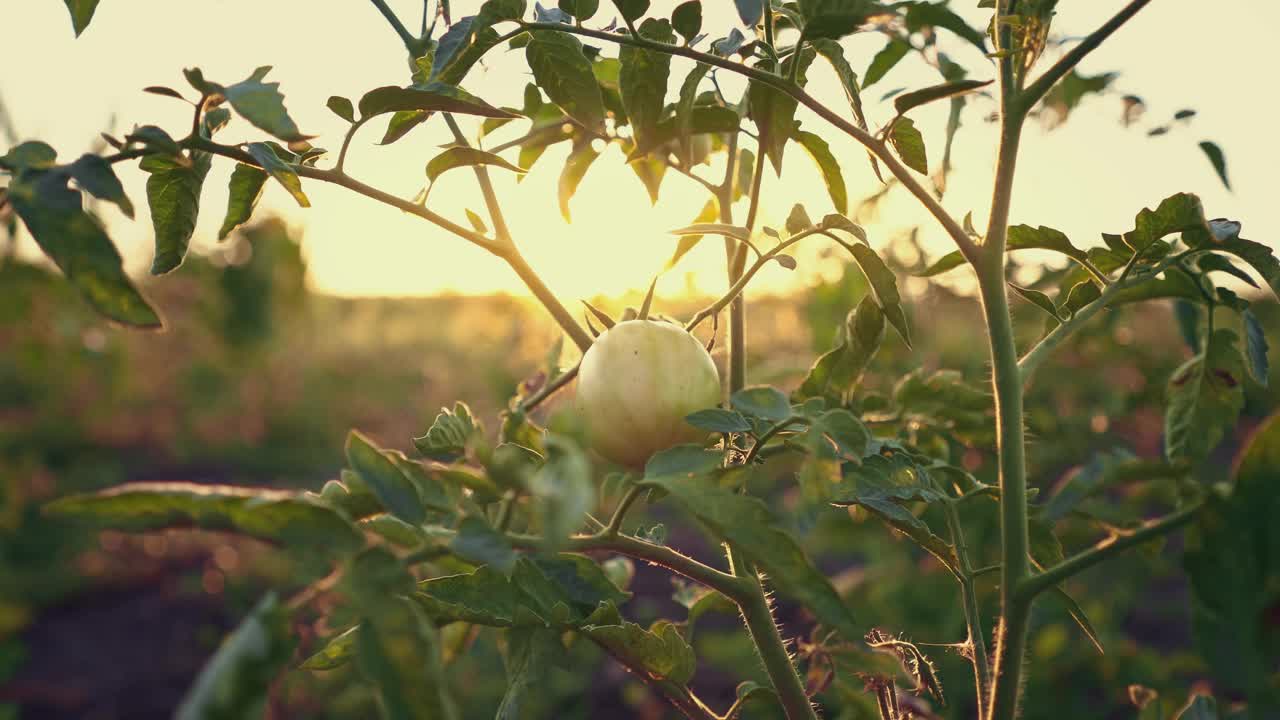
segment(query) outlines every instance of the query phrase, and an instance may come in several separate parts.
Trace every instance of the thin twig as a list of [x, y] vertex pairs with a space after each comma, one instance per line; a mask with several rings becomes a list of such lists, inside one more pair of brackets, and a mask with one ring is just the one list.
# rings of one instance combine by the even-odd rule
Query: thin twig
[[1017, 589], [1019, 596], [1029, 600], [1045, 590], [1099, 563], [1138, 545], [1174, 531], [1191, 521], [1203, 506], [1203, 502], [1197, 502], [1159, 519], [1150, 521], [1135, 529], [1116, 533], [1111, 537], [1086, 550], [1079, 553], [1023, 581]]
[[371, 0], [372, 3], [384, 17], [402, 41], [408, 53], [412, 56], [416, 56], [419, 48], [419, 40], [412, 35], [406, 27], [390, 8], [384, 0]]
[[1069, 51], [1022, 92], [1019, 102], [1021, 112], [1026, 113], [1060, 80], [1086, 56], [1147, 5], [1152, 0], [1133, 0], [1122, 10]]

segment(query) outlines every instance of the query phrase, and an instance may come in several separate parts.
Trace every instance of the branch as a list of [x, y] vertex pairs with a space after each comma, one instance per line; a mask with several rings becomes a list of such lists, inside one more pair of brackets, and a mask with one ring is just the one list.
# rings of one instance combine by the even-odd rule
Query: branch
[[1027, 88], [1019, 99], [1020, 112], [1024, 113], [1028, 111], [1060, 80], [1085, 57], [1148, 4], [1152, 0], [1133, 0], [1116, 15], [1088, 36], [1047, 70]]
[[823, 229], [814, 227], [801, 232], [794, 235], [759, 257], [721, 298], [696, 313], [693, 317], [685, 326], [686, 331], [691, 331], [705, 319], [718, 313], [738, 296], [753, 277], [762, 267], [788, 247], [806, 238], [816, 234], [823, 234]]
[[1024, 580], [1017, 589], [1018, 596], [1028, 600], [1040, 593], [1089, 568], [1126, 550], [1173, 531], [1190, 522], [1203, 506], [1201, 501], [1156, 520], [1150, 521], [1133, 530], [1114, 532], [1113, 536], [1038, 574]]
[[1098, 299], [1077, 311], [1073, 316], [1056, 327], [1020, 359], [1018, 363], [1020, 376], [1023, 383], [1027, 383], [1038, 368], [1059, 346], [1086, 323], [1101, 311], [1108, 308], [1111, 301], [1119, 292], [1151, 279], [1172, 265], [1178, 258], [1176, 257], [1163, 262], [1150, 272], [1135, 278], [1131, 277], [1118, 280], [1104, 287]]
[[419, 40], [412, 35], [405, 26], [390, 8], [384, 0], [370, 0], [373, 4], [385, 18], [402, 41], [408, 53], [412, 56], [416, 56], [420, 45]]
[[[474, 164], [472, 168], [482, 191], [483, 197], [498, 240], [508, 245], [513, 245], [512, 237], [497, 199], [487, 168], [482, 164]], [[464, 147], [470, 147], [470, 144], [453, 117], [451, 113], [442, 113], [446, 123], [454, 136], [457, 143]]]
[[334, 171], [340, 173], [344, 172], [345, 161], [351, 143], [355, 134], [370, 118], [363, 117], [351, 124], [343, 139], [335, 166]]
[[[373, 187], [359, 181], [344, 173], [302, 165], [293, 165], [293, 169], [300, 176], [341, 186], [375, 200], [426, 220], [500, 257], [506, 257], [503, 250], [494, 241], [482, 234], [453, 222], [442, 216], [422, 206]], [[261, 168], [261, 164], [244, 151], [232, 146], [221, 145], [201, 138], [191, 138], [179, 144], [186, 147], [233, 159], [245, 164]], [[115, 162], [149, 154], [149, 150], [140, 149], [120, 153], [107, 159], [111, 162]]]
[[966, 539], [956, 506], [959, 500], [948, 498], [943, 502], [959, 572], [958, 577], [961, 587], [965, 617], [969, 638], [969, 648], [974, 666], [978, 703], [978, 720], [985, 718], [985, 709], [981, 700], [988, 696], [991, 674], [990, 659], [987, 653], [985, 637], [974, 581], [975, 574], [969, 559]]
[[882, 142], [867, 131], [846, 120], [794, 84], [779, 76], [687, 47], [656, 42], [641, 38], [555, 23], [535, 23], [522, 23], [521, 27], [501, 39], [507, 39], [524, 31], [559, 31], [688, 58], [730, 71], [767, 85], [787, 94], [864, 146], [884, 163], [889, 169], [937, 220], [971, 263], [978, 258], [978, 247], [955, 220]]
[[558, 391], [569, 384], [577, 375], [580, 369], [580, 362], [545, 385], [537, 392], [524, 400], [519, 405], [519, 409], [526, 412], [531, 411]]
[[[683, 577], [718, 591], [736, 602], [742, 600], [746, 586], [741, 579], [707, 565], [667, 547], [650, 543], [624, 534], [612, 535], [597, 534], [572, 536], [562, 545], [562, 549], [573, 552], [611, 551], [663, 567]], [[529, 549], [541, 549], [545, 544], [544, 539], [538, 536], [509, 533], [505, 535], [514, 547]]]

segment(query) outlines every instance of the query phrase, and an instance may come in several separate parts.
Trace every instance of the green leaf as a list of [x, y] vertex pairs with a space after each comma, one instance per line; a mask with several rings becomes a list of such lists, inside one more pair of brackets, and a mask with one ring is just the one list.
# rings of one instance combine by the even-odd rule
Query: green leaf
[[[453, 24], [439, 39], [431, 62], [430, 79], [453, 85], [459, 85], [472, 67], [498, 42], [499, 36], [491, 26], [495, 22], [505, 19], [516, 19], [523, 14], [523, 3], [516, 4], [512, 7], [505, 7], [500, 3], [486, 2], [481, 8], [480, 15], [464, 17]], [[517, 11], [518, 15], [514, 18], [509, 13]]]
[[911, 48], [910, 44], [900, 38], [894, 37], [875, 55], [863, 76], [862, 89], [864, 90], [880, 80], [900, 61], [904, 58]]
[[592, 147], [592, 143], [588, 141], [577, 144], [568, 157], [559, 179], [558, 186], [558, 198], [561, 215], [567, 222], [571, 220], [571, 215], [569, 203], [586, 173], [598, 157], [600, 153]]
[[8, 201], [45, 254], [60, 268], [68, 280], [99, 313], [120, 323], [141, 327], [160, 327], [159, 317], [135, 287], [123, 269], [121, 257], [108, 236], [83, 209], [81, 195], [67, 186], [66, 175], [55, 171], [20, 171], [6, 190]]
[[489, 565], [504, 573], [510, 573], [515, 565], [517, 557], [506, 538], [488, 525], [484, 520], [469, 515], [461, 521], [457, 534], [450, 544], [450, 550], [460, 557], [478, 564]]
[[232, 174], [229, 184], [229, 195], [227, 211], [218, 235], [219, 240], [225, 239], [234, 229], [249, 220], [261, 196], [268, 174], [260, 168], [246, 164], [237, 164]]
[[184, 483], [127, 483], [96, 493], [65, 496], [46, 505], [46, 511], [55, 515], [100, 526], [138, 532], [180, 527], [192, 527], [207, 530], [236, 532], [299, 550], [327, 553], [352, 551], [363, 545], [363, 537], [333, 509], [293, 493], [266, 489]]
[[[666, 265], [667, 270], [674, 267], [684, 255], [696, 246], [703, 236], [701, 232], [694, 231], [689, 234], [680, 233], [680, 239], [675, 250]], [[694, 220], [692, 227], [709, 223], [719, 217], [719, 209], [717, 200], [713, 197], [707, 200], [699, 214]]]
[[625, 20], [633, 21], [643, 16], [647, 11], [650, 4], [649, 0], [613, 0], [613, 4]]
[[355, 123], [355, 112], [354, 107], [350, 99], [340, 96], [330, 96], [326, 103], [326, 107], [339, 117], [344, 120], [350, 123]]
[[917, 501], [929, 503], [944, 500], [945, 496], [934, 484], [927, 471], [904, 452], [883, 450], [881, 453], [863, 458], [860, 465], [847, 465], [842, 480], [830, 489], [829, 502], [841, 506], [856, 505], [863, 508], [886, 524], [902, 533], [954, 571], [956, 565], [954, 551], [950, 545], [935, 535], [924, 521], [913, 514], [904, 504]]
[[1280, 526], [1274, 520], [1280, 513], [1280, 493], [1276, 492], [1277, 469], [1280, 465], [1280, 415], [1273, 415], [1260, 426], [1237, 458], [1234, 487], [1229, 494], [1213, 492], [1187, 534], [1184, 565], [1191, 582], [1194, 637], [1217, 690], [1225, 695], [1246, 697], [1252, 716], [1268, 717], [1280, 709], [1280, 694], [1274, 686], [1274, 665], [1280, 658], [1270, 614], [1280, 596], [1273, 580], [1280, 572]]
[[848, 211], [848, 199], [846, 185], [838, 163], [827, 142], [817, 135], [803, 131], [796, 131], [793, 136], [809, 154], [817, 165], [821, 173], [836, 212], [842, 215]]
[[599, 0], [559, 0], [559, 4], [560, 8], [579, 21], [586, 21], [596, 14], [599, 7]]
[[582, 631], [630, 668], [653, 678], [683, 685], [691, 679], [696, 668], [694, 652], [673, 624], [664, 620], [656, 621], [648, 631], [636, 624], [623, 621], [613, 606], [605, 606], [591, 616]]
[[801, 203], [796, 203], [793, 206], [786, 220], [785, 227], [787, 233], [794, 234], [813, 228], [815, 226]]
[[1231, 189], [1226, 167], [1226, 161], [1224, 153], [1216, 143], [1209, 141], [1202, 141], [1198, 145], [1212, 165], [1215, 171], [1225, 187], [1229, 190]]
[[991, 84], [992, 80], [983, 81], [973, 80], [960, 80], [944, 83], [909, 92], [898, 96], [893, 101], [898, 114], [904, 114], [919, 106], [945, 98], [953, 97], [971, 92]]
[[1220, 329], [1207, 339], [1205, 352], [1189, 360], [1175, 371], [1168, 384], [1168, 405], [1165, 418], [1165, 455], [1170, 460], [1187, 459], [1194, 462], [1202, 461], [1221, 442], [1229, 429], [1233, 427], [1244, 404], [1243, 380], [1244, 364], [1237, 346], [1237, 336], [1232, 330]]
[[1030, 288], [1020, 286], [1010, 281], [1009, 285], [1015, 292], [1025, 300], [1049, 314], [1056, 323], [1061, 321], [1057, 308], [1051, 299], [1043, 292]]
[[582, 45], [575, 36], [559, 31], [540, 31], [534, 34], [526, 49], [526, 59], [538, 85], [554, 103], [573, 119], [592, 131], [602, 130], [605, 112], [600, 89], [592, 70], [590, 61], [583, 55]]
[[717, 408], [713, 408], [695, 412], [687, 416], [684, 420], [694, 427], [712, 432], [745, 432], [751, 430], [752, 426], [743, 415], [739, 412]]
[[670, 231], [670, 234], [681, 236], [709, 234], [721, 235], [743, 241], [750, 239], [750, 229], [742, 226], [722, 223], [701, 222]]
[[383, 137], [379, 142], [380, 146], [393, 143], [402, 138], [409, 132], [426, 121], [430, 116], [430, 112], [417, 110], [395, 111], [389, 120], [388, 125]]
[[146, 187], [156, 239], [156, 249], [151, 271], [155, 275], [167, 273], [178, 267], [183, 261], [196, 225], [203, 182], [211, 165], [210, 157], [204, 153], [194, 153], [190, 158], [147, 155], [139, 166], [150, 174]]
[[1242, 314], [1246, 343], [1246, 354], [1249, 361], [1249, 368], [1252, 375], [1261, 385], [1266, 386], [1268, 382], [1269, 366], [1267, 354], [1269, 349], [1263, 328], [1252, 310], [1245, 310]]
[[1047, 593], [1049, 601], [1058, 603], [1069, 615], [1100, 654], [1104, 654], [1104, 649], [1093, 625], [1076, 600], [1059, 586], [1052, 586]]
[[419, 605], [408, 597], [414, 587], [413, 580], [403, 565], [385, 550], [374, 548], [364, 552], [353, 562], [344, 579], [344, 590], [353, 598], [362, 618], [356, 637], [356, 658], [361, 674], [377, 688], [379, 704], [383, 717], [395, 720], [450, 720], [458, 716], [447, 691], [437, 631]]
[[655, 453], [645, 464], [644, 475], [646, 479], [669, 477], [691, 477], [707, 473], [719, 467], [722, 462], [722, 454], [695, 444], [683, 444]]
[[63, 0], [71, 17], [74, 31], [77, 38], [83, 33], [90, 23], [99, 4], [99, 0]]
[[[519, 118], [518, 114], [495, 107], [460, 88], [442, 82], [435, 81], [424, 84], [417, 84], [406, 87], [390, 86], [379, 87], [369, 91], [359, 100], [359, 109], [363, 119], [390, 112], [400, 113], [425, 112], [445, 112], [495, 118]], [[397, 125], [411, 122], [405, 114]], [[383, 145], [391, 141], [384, 138]], [[388, 136], [392, 132], [389, 125]], [[395, 139], [404, 134], [400, 132]]]
[[67, 167], [67, 171], [82, 190], [99, 199], [116, 204], [126, 216], [133, 219], [134, 209], [111, 165], [98, 155], [86, 154]]
[[701, 31], [703, 22], [701, 0], [690, 0], [680, 4], [672, 11], [671, 22], [673, 27], [684, 39], [687, 44], [692, 43]]
[[1164, 199], [1155, 210], [1144, 209], [1138, 213], [1135, 219], [1135, 229], [1122, 236], [1124, 243], [1136, 252], [1141, 252], [1166, 235], [1176, 232], [1184, 232], [1184, 239], [1209, 238], [1212, 234], [1205, 219], [1204, 212], [1198, 197], [1187, 193], [1179, 193]]
[[[762, 82], [751, 80], [748, 91], [748, 105], [750, 116], [757, 126], [760, 142], [777, 174], [781, 174], [783, 154], [787, 143], [792, 137], [797, 100], [789, 95]], [[804, 86], [807, 69], [817, 55], [812, 49], [805, 49], [797, 55], [790, 56], [782, 64], [781, 73], [785, 78], [791, 75], [793, 63], [800, 63], [795, 76], [798, 84]], [[763, 70], [772, 70], [771, 62], [762, 62], [758, 67]]]
[[907, 346], [911, 346], [910, 334], [905, 315], [902, 309], [895, 276], [885, 263], [867, 244], [855, 244], [850, 246], [850, 250], [869, 283], [886, 319], [894, 328]]
[[27, 141], [11, 147], [5, 155], [0, 157], [0, 168], [13, 171], [49, 169], [55, 167], [57, 155], [56, 150], [46, 143], [39, 141]]
[[[673, 116], [677, 126], [677, 137], [681, 150], [681, 157], [686, 167], [694, 166], [693, 149], [691, 140], [694, 104], [698, 94], [698, 87], [709, 71], [710, 65], [698, 62], [682, 82]], [[680, 7], [688, 5], [696, 5], [700, 8], [699, 0], [691, 0]]]
[[854, 32], [865, 23], [871, 14], [884, 11], [878, 4], [864, 0], [805, 0], [799, 4], [801, 13], [805, 20], [802, 35], [803, 39], [827, 39], [836, 40]]
[[731, 396], [730, 401], [732, 408], [746, 415], [776, 422], [784, 420], [792, 415], [791, 407], [786, 395], [775, 388], [767, 386], [757, 386], [745, 388], [736, 392]]
[[506, 656], [507, 688], [496, 713], [495, 720], [520, 720], [531, 716], [525, 704], [526, 696], [544, 686], [556, 660], [563, 652], [557, 632], [546, 628], [519, 628], [508, 631]]
[[445, 462], [451, 462], [464, 456], [473, 437], [482, 433], [483, 428], [474, 417], [467, 403], [458, 401], [452, 410], [442, 407], [425, 435], [413, 439], [414, 445], [424, 457]]
[[437, 577], [420, 582], [415, 599], [436, 625], [460, 622], [499, 627], [512, 627], [526, 618], [516, 611], [525, 602], [522, 595], [506, 574], [489, 565], [482, 565], [472, 573]]
[[[1085, 262], [1089, 257], [1086, 252], [1074, 246], [1065, 234], [1055, 229], [1044, 226], [1036, 228], [1024, 224], [1010, 226], [1007, 233], [1006, 252], [1029, 249], [1051, 250], [1061, 253], [1078, 262]], [[960, 251], [954, 251], [944, 256], [916, 275], [920, 277], [931, 277], [961, 266], [966, 263]]]
[[865, 243], [867, 242], [867, 238], [865, 230], [842, 214], [832, 213], [824, 216], [820, 224], [822, 228], [832, 230], [840, 230], [854, 236], [859, 240]]
[[430, 160], [426, 166], [426, 175], [429, 182], [434, 183], [439, 176], [450, 169], [461, 167], [483, 165], [492, 165], [521, 174], [526, 171], [521, 168], [513, 165], [498, 155], [478, 149], [466, 146], [454, 146], [445, 150]]
[[865, 455], [872, 436], [865, 426], [848, 410], [836, 408], [811, 417], [809, 428], [796, 436], [795, 441], [808, 449], [809, 456], [800, 474], [801, 487], [807, 498], [823, 503], [829, 499], [832, 487], [841, 482], [840, 463], [844, 461], [858, 462]]
[[1242, 238], [1237, 235], [1226, 239], [1218, 239], [1205, 243], [1202, 247], [1213, 247], [1219, 250], [1236, 255], [1255, 269], [1269, 285], [1275, 294], [1280, 296], [1280, 259], [1276, 258], [1272, 249], [1266, 245]]
[[353, 470], [374, 493], [385, 508], [396, 517], [412, 525], [419, 525], [426, 520], [426, 512], [415, 486], [396, 463], [390, 452], [379, 448], [358, 431], [352, 430], [348, 436], [345, 449], [347, 461]]
[[554, 550], [567, 540], [583, 523], [586, 514], [595, 508], [596, 500], [595, 486], [591, 481], [591, 465], [582, 449], [565, 437], [550, 435], [545, 440], [547, 460], [530, 482], [530, 491], [537, 502], [535, 509], [541, 525], [546, 546]]
[[530, 593], [534, 601], [540, 603], [543, 611], [550, 609], [555, 605], [563, 604], [569, 608], [573, 622], [582, 621], [602, 603], [621, 604], [630, 598], [631, 594], [620, 590], [606, 574], [599, 564], [587, 556], [573, 553], [541, 553], [524, 557], [512, 580], [523, 590]]
[[906, 10], [905, 25], [910, 32], [918, 32], [925, 27], [936, 27], [948, 30], [972, 44], [979, 50], [986, 54], [985, 33], [971, 26], [952, 10], [944, 0], [940, 2], [919, 2], [911, 4]]
[[743, 24], [749, 28], [752, 28], [760, 23], [763, 13], [764, 4], [757, 0], [734, 0], [739, 17]]
[[346, 665], [355, 654], [355, 645], [359, 628], [353, 627], [329, 639], [321, 649], [310, 656], [300, 665], [300, 669], [321, 671], [334, 669]]
[[296, 641], [290, 625], [289, 610], [278, 603], [272, 592], [264, 597], [222, 644], [202, 669], [174, 715], [175, 720], [206, 720], [250, 717], [262, 710], [272, 684], [290, 661]]
[[910, 168], [922, 174], [928, 174], [927, 153], [923, 137], [910, 118], [901, 117], [894, 124], [889, 139], [892, 146], [904, 163]]
[[815, 397], [826, 398], [836, 404], [843, 405], [845, 400], [858, 385], [863, 374], [882, 343], [885, 333], [884, 314], [870, 296], [865, 296], [858, 306], [847, 317], [844, 338], [834, 349], [820, 357], [810, 370], [794, 396], [797, 401]]
[[696, 517], [713, 535], [734, 545], [763, 572], [772, 578], [778, 593], [807, 607], [824, 624], [836, 629], [847, 639], [860, 638], [861, 632], [850, 611], [825, 576], [815, 567], [792, 535], [775, 525], [766, 505], [758, 499], [740, 494], [700, 479], [693, 481], [687, 478], [664, 478], [644, 481], [665, 490], [682, 506]]
[[279, 91], [279, 83], [263, 83], [262, 79], [271, 68], [265, 65], [259, 68], [248, 79], [223, 88], [223, 93], [236, 112], [256, 127], [286, 142], [308, 140], [309, 136], [302, 134], [286, 110], [283, 96]]
[[[623, 46], [619, 51], [621, 66], [619, 81], [621, 98], [631, 125], [637, 148], [654, 148], [656, 127], [663, 114], [669, 77], [671, 56], [665, 53], [628, 46]], [[665, 19], [648, 18], [639, 27], [640, 36], [651, 41], [666, 44], [674, 44], [675, 38], [670, 22]]]
[[310, 203], [301, 186], [301, 182], [295, 170], [280, 159], [269, 144], [260, 143], [250, 143], [246, 146], [246, 150], [281, 186], [285, 188], [301, 207], [310, 207]]

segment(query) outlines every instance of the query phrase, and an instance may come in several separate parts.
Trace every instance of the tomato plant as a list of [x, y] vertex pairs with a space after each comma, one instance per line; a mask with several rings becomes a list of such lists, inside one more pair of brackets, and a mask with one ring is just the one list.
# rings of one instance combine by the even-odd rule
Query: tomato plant
[[[179, 712], [180, 717], [235, 717], [259, 706], [296, 652], [290, 621], [329, 591], [343, 599], [337, 631], [300, 666], [307, 671], [354, 665], [390, 718], [457, 718], [460, 702], [445, 679], [442, 637], [451, 628], [492, 628], [500, 637], [509, 680], [497, 717], [522, 718], [546, 671], [574, 636], [595, 644], [693, 719], [732, 718], [754, 712], [796, 720], [868, 708], [883, 720], [913, 718], [945, 703], [943, 684], [972, 683], [972, 715], [982, 720], [1014, 719], [1022, 699], [1034, 607], [1053, 602], [1096, 638], [1071, 581], [1092, 567], [1188, 528], [1184, 566], [1192, 588], [1196, 634], [1220, 700], [1161, 687], [1178, 701], [1167, 712], [1155, 689], [1134, 690], [1143, 717], [1272, 717], [1280, 706], [1274, 676], [1275, 541], [1277, 420], [1259, 430], [1228, 481], [1213, 457], [1242, 414], [1247, 383], [1266, 383], [1269, 351], [1251, 299], [1224, 279], [1280, 292], [1280, 263], [1269, 246], [1243, 238], [1239, 221], [1210, 217], [1197, 195], [1179, 192], [1137, 212], [1134, 223], [1085, 248], [1054, 228], [1009, 221], [1020, 142], [1028, 118], [1064, 121], [1084, 95], [1105, 91], [1114, 78], [1079, 74], [1077, 65], [1150, 2], [1131, 0], [1103, 25], [1059, 52], [1050, 0], [986, 0], [986, 29], [971, 26], [944, 2], [735, 0], [740, 25], [709, 41], [699, 0], [681, 3], [666, 17], [646, 0], [562, 0], [555, 9], [513, 0], [489, 0], [458, 19], [446, 2], [428, 5], [416, 34], [382, 0], [372, 0], [409, 54], [410, 78], [326, 103], [348, 125], [333, 162], [291, 118], [266, 66], [231, 84], [185, 69], [186, 90], [156, 85], [147, 91], [191, 105], [191, 125], [176, 134], [151, 124], [106, 140], [114, 150], [61, 163], [52, 146], [28, 140], [0, 156], [6, 207], [93, 308], [120, 324], [157, 328], [161, 317], [124, 271], [116, 246], [84, 204], [86, 194], [132, 215], [135, 208], [113, 166], [138, 160], [155, 231], [154, 275], [173, 272], [188, 253], [206, 175], [214, 162], [234, 162], [222, 236], [247, 223], [268, 183], [307, 207], [306, 182], [332, 184], [431, 223], [484, 250], [520, 278], [584, 357], [576, 368], [560, 368], [558, 347], [538, 381], [520, 386], [492, 434], [463, 402], [442, 411], [406, 455], [352, 431], [341, 477], [310, 493], [180, 484], [131, 484], [51, 502], [51, 514], [136, 531], [190, 526], [241, 533], [276, 544], [319, 579], [286, 601], [267, 595], [210, 661]], [[490, 172], [524, 172], [560, 142], [571, 146], [557, 189], [564, 212], [602, 145], [618, 145], [652, 196], [668, 174], [683, 176], [707, 194], [706, 209], [677, 235], [672, 265], [707, 237], [723, 240], [728, 291], [680, 325], [648, 319], [651, 295], [637, 318], [618, 323], [591, 308], [585, 328], [526, 261]], [[1025, 400], [1055, 353], [1105, 311], [1152, 300], [1171, 303], [1193, 354], [1167, 378], [1162, 456], [1111, 460], [1042, 496], [1029, 480]], [[866, 391], [861, 380], [886, 343], [916, 344], [897, 273], [850, 214], [843, 169], [823, 135], [840, 132], [865, 148], [868, 172], [916, 199], [956, 248], [914, 274], [927, 278], [966, 267], [975, 276], [991, 374], [985, 385], [950, 370], [907, 372], [886, 395]], [[953, 580], [964, 639], [932, 642], [955, 649], [971, 668], [971, 678], [940, 677], [926, 644], [862, 614], [807, 552], [793, 508], [777, 506], [760, 486], [779, 481], [797, 486], [806, 511], [828, 523], [870, 516], [919, 548], [921, 560]], [[764, 266], [797, 264], [789, 249], [810, 239], [831, 243], [868, 288], [830, 347], [790, 391], [748, 383], [746, 289]], [[347, 171], [348, 150], [362, 129], [376, 121], [389, 145], [427, 122], [444, 123], [455, 141], [427, 163], [426, 185], [457, 168], [471, 170], [487, 211], [452, 220], [422, 192], [408, 199], [367, 184]], [[715, 711], [690, 688], [699, 660], [691, 643], [696, 615], [718, 605], [738, 613], [768, 682], [743, 684], [731, 706]], [[956, 217], [944, 204], [950, 152], [962, 115], [983, 107], [1000, 127], [987, 223]], [[797, 143], [815, 160], [833, 211], [820, 216], [797, 204], [780, 229], [757, 221], [766, 176]], [[689, 582], [687, 620], [641, 626], [623, 616], [633, 560], [657, 566]], [[486, 53], [521, 51], [533, 79], [517, 109], [482, 99], [461, 87]], [[628, 514], [646, 501], [689, 515], [725, 550], [725, 559], [689, 556]], [[894, 114], [877, 125], [866, 115], [860, 94], [912, 54], [937, 71], [940, 83], [894, 96]], [[575, 380], [586, 444], [620, 467], [605, 480], [573, 426], [540, 406]], [[1029, 249], [1058, 253], [1070, 264], [1024, 285], [1009, 282], [1009, 253]], [[937, 101], [951, 110], [939, 164], [911, 114]], [[801, 607], [813, 631], [794, 645], [783, 635], [769, 593]], [[1012, 319], [1010, 292], [1042, 315], [1045, 330], [1020, 350]], [[859, 78], [842, 39], [877, 31], [888, 40]], [[845, 97], [828, 105], [804, 89], [819, 58], [833, 68]], [[727, 388], [693, 331], [727, 326]], [[980, 49], [985, 64], [966, 69], [939, 49], [940, 36]], [[88, 27], [99, 2], [66, 0], [77, 34]], [[986, 549], [970, 539], [984, 514], [995, 518], [1000, 536]], [[996, 458], [997, 472], [979, 478], [965, 460], [984, 451]], [[485, 150], [479, 143], [515, 122], [525, 133]], [[1225, 156], [1207, 140], [1199, 145], [1225, 183]], [[249, 126], [256, 141], [224, 142], [231, 122]], [[1128, 491], [1114, 507], [1092, 502], [1120, 486]], [[692, 64], [673, 94], [675, 60]], [[801, 125], [800, 107], [822, 122], [821, 130]], [[746, 81], [738, 96], [726, 92], [730, 76]], [[1069, 553], [1062, 537], [1085, 538]]]

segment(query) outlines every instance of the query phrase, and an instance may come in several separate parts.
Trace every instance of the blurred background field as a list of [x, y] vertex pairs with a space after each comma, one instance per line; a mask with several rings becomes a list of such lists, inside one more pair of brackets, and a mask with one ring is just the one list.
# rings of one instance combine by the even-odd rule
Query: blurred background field
[[[93, 532], [46, 519], [39, 507], [55, 496], [133, 481], [185, 481], [317, 489], [341, 469], [344, 434], [357, 427], [385, 445], [408, 450], [442, 406], [464, 399], [491, 428], [517, 384], [537, 373], [559, 333], [532, 302], [504, 295], [365, 299], [324, 296], [309, 289], [302, 253], [283, 222], [267, 220], [209, 256], [191, 257], [177, 274], [145, 286], [168, 325], [163, 333], [144, 333], [105, 325], [54, 272], [9, 256], [0, 265], [0, 718], [158, 719], [167, 716], [222, 636], [269, 585], [294, 590], [306, 582], [266, 546], [217, 534], [174, 531], [140, 536]], [[1053, 701], [1030, 705], [1027, 718], [1133, 718], [1125, 689], [1135, 682], [1181, 695], [1207, 674], [1191, 648], [1190, 612], [1174, 545], [1153, 565], [1122, 559], [1083, 576], [1079, 595], [1106, 654], [1098, 653], [1063, 610], [1045, 602], [1036, 618], [1031, 696]], [[1033, 479], [1046, 493], [1088, 459], [1161, 453], [1164, 386], [1172, 370], [1190, 356], [1166, 302], [1106, 314], [1056, 358], [1028, 399]], [[921, 642], [954, 643], [964, 637], [958, 593], [941, 568], [873, 522], [849, 522], [843, 512], [803, 507], [795, 520], [822, 568], [830, 572], [860, 618]], [[751, 298], [749, 309], [750, 379], [793, 387], [865, 291], [860, 274], [829, 258], [829, 280], [796, 295]], [[914, 368], [955, 368], [976, 383], [985, 380], [986, 341], [973, 300], [940, 284], [906, 283], [916, 350], [891, 339], [864, 383], [864, 393], [888, 393], [894, 379]], [[619, 667], [598, 657], [590, 672], [562, 670], [548, 696], [547, 717], [671, 717], [672, 710]], [[693, 681], [713, 705], [727, 705], [738, 681], [759, 676], [758, 665], [733, 616], [707, 617], [695, 648], [706, 666]], [[336, 672], [294, 673], [274, 693], [268, 717], [369, 718], [373, 701]], [[501, 659], [489, 634], [446, 634], [456, 692], [468, 718], [490, 717], [505, 685]], [[667, 576], [639, 567], [627, 615], [640, 622], [680, 611]], [[1280, 401], [1280, 392], [1249, 381], [1244, 421], [1210, 468], [1225, 480], [1232, 450]], [[973, 717], [967, 666], [943, 648], [934, 648], [949, 702], [942, 717]], [[713, 560], [717, 550], [679, 518], [652, 511], [646, 522], [666, 522], [668, 543]], [[990, 450], [976, 446], [957, 459], [985, 480], [993, 480]], [[1274, 347], [1280, 347], [1280, 313], [1273, 301], [1254, 305]], [[1043, 329], [1043, 315], [1021, 303], [1017, 306], [1024, 347]], [[685, 318], [706, 298], [659, 298], [659, 312]], [[774, 492], [781, 507], [798, 507], [797, 493], [781, 468]], [[869, 717], [864, 699], [835, 698], [840, 717]], [[810, 621], [783, 604], [780, 619], [795, 633]], [[334, 628], [300, 625], [305, 650]], [[971, 541], [990, 552], [997, 529], [990, 521]], [[592, 299], [613, 314], [640, 297]], [[581, 644], [571, 652], [585, 658], [599, 653]], [[983, 601], [994, 602], [995, 586], [987, 585]]]

